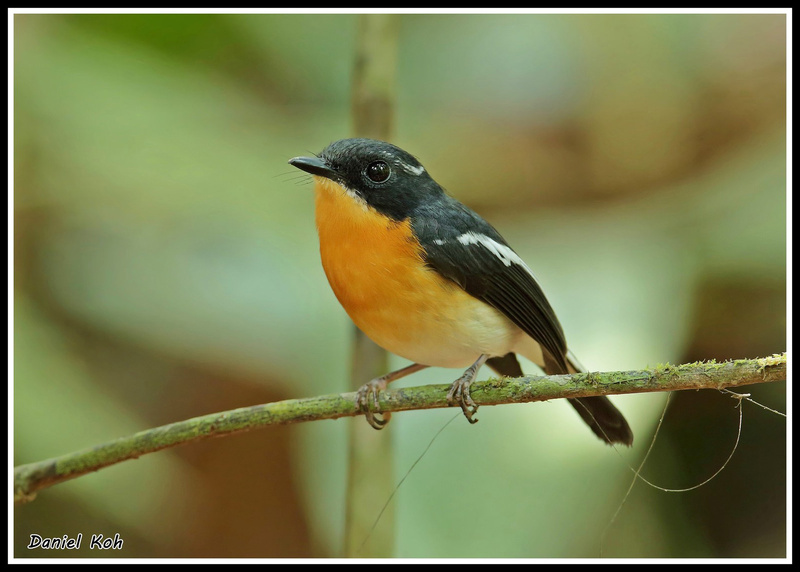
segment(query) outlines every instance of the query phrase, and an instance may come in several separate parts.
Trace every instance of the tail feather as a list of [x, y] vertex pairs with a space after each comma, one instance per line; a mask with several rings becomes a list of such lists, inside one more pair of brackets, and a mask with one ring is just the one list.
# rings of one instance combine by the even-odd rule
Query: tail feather
[[[633, 443], [633, 434], [627, 422], [621, 412], [604, 396], [572, 398], [567, 399], [591, 430], [602, 440], [609, 444], [620, 443], [629, 446]], [[498, 374], [510, 377], [521, 377], [523, 373], [515, 354], [511, 353], [501, 357], [490, 358], [486, 363]], [[563, 367], [545, 353], [545, 372], [551, 375], [567, 373], [578, 373], [586, 371], [570, 352], [567, 356], [568, 372], [563, 371]]]

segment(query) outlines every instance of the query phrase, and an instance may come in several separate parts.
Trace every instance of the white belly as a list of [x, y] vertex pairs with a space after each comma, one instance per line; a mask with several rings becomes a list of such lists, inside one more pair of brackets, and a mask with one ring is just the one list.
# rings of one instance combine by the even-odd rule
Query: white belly
[[413, 326], [408, 330], [373, 332], [365, 332], [381, 346], [398, 355], [417, 363], [438, 367], [465, 368], [471, 365], [482, 355], [501, 356], [511, 351], [525, 334], [507, 318], [495, 309], [479, 300], [470, 297], [460, 300], [458, 312], [448, 308], [434, 308], [410, 319], [407, 314], [403, 322], [414, 322]]

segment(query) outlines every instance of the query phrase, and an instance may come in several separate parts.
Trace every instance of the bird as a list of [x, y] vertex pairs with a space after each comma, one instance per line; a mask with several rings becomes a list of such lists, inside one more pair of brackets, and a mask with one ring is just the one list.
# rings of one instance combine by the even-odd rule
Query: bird
[[[322, 266], [334, 294], [356, 326], [382, 348], [411, 361], [410, 365], [367, 382], [356, 392], [355, 403], [373, 428], [382, 429], [389, 417], [381, 414], [377, 395], [391, 382], [429, 367], [467, 368], [451, 385], [447, 395], [449, 405], [460, 406], [467, 420], [474, 424], [477, 408], [469, 389], [484, 363], [502, 376], [517, 377], [524, 375], [516, 355], [524, 356], [550, 375], [586, 372], [568, 348], [560, 322], [530, 268], [491, 224], [449, 194], [432, 177], [415, 156], [388, 142], [364, 138], [346, 138], [329, 143], [319, 154], [290, 158], [289, 164], [313, 176], [315, 199], [315, 216]], [[634, 435], [623, 415], [605, 395], [567, 399], [595, 434], [608, 444], [632, 445]]]

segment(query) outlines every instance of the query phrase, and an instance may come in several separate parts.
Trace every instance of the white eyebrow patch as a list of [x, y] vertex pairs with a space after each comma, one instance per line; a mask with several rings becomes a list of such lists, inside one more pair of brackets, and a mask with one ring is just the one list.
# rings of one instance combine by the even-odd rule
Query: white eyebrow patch
[[502, 262], [505, 266], [509, 267], [513, 264], [517, 264], [525, 269], [531, 277], [535, 279], [534, 274], [523, 260], [509, 247], [494, 240], [488, 236], [470, 231], [457, 237], [458, 242], [464, 245], [480, 245], [487, 249]]
[[421, 175], [426, 170], [422, 166], [416, 167], [403, 162], [398, 161], [399, 165], [407, 172], [414, 175]]

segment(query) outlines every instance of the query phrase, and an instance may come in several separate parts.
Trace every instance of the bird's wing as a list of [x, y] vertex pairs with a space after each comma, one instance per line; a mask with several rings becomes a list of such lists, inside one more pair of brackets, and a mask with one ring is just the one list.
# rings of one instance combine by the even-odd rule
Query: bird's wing
[[554, 312], [530, 269], [491, 225], [474, 212], [454, 199], [444, 196], [445, 204], [427, 205], [413, 216], [413, 230], [423, 248], [425, 261], [428, 266], [463, 288], [466, 292], [496, 308], [542, 346], [555, 362], [552, 373], [567, 373], [566, 357], [567, 350], [563, 331]]

